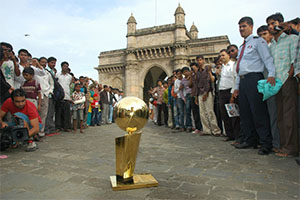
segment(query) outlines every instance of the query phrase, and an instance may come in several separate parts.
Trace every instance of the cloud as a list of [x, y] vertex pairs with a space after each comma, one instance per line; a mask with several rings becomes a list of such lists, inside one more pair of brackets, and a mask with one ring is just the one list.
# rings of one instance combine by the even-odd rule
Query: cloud
[[[63, 61], [68, 61], [72, 70], [77, 77], [81, 75], [85, 75], [98, 79], [97, 72], [94, 68], [99, 64], [98, 55], [102, 51], [126, 48], [126, 32], [127, 30], [126, 23], [132, 11], [137, 21], [137, 29], [141, 28], [150, 27], [155, 25], [155, 0], [147, 1], [137, 0], [133, 1], [125, 0], [112, 0], [108, 1], [90, 0], [68, 0], [64, 1], [54, 0], [49, 1], [27, 0], [11, 0], [2, 2], [0, 17], [2, 18], [0, 36], [1, 40], [9, 42], [13, 45], [15, 50], [22, 48], [27, 48], [35, 57], [46, 56], [55, 56], [58, 60], [58, 64], [57, 69], [60, 69], [59, 64]], [[279, 0], [268, 0], [264, 1], [252, 0], [250, 1], [246, 0], [236, 1], [232, 0], [222, 1], [216, 1], [182, 0], [180, 2], [186, 14], [186, 26], [188, 30], [194, 21], [199, 31], [199, 37], [207, 37], [221, 35], [228, 35], [231, 42], [240, 45], [242, 40], [239, 35], [237, 22], [242, 17], [247, 15], [253, 17], [255, 24], [255, 32], [257, 27], [265, 23], [265, 18], [271, 14], [280, 11], [285, 17], [288, 20], [296, 17], [298, 13], [296, 8], [300, 8], [300, 2], [293, 0], [282, 2]], [[174, 13], [179, 1], [169, 0], [157, 0], [157, 25], [174, 23]], [[24, 37], [25, 32], [31, 35], [29, 37]]]

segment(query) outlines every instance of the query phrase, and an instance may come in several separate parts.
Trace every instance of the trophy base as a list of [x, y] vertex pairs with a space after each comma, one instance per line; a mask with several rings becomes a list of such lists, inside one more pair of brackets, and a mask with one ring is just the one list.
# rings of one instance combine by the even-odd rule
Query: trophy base
[[117, 181], [117, 177], [115, 176], [110, 176], [112, 187], [113, 190], [116, 191], [123, 190], [136, 189], [141, 188], [154, 187], [158, 186], [158, 183], [156, 179], [150, 174], [134, 174], [133, 177], [133, 183], [131, 184], [126, 183], [126, 184], [121, 183]]

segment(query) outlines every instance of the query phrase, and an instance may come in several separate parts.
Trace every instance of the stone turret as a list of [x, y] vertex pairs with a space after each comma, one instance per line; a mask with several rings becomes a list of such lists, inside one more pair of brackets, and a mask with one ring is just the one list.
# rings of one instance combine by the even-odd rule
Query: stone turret
[[177, 69], [182, 68], [182, 67], [187, 65], [187, 60], [186, 41], [188, 40], [187, 35], [187, 31], [185, 25], [185, 13], [183, 9], [179, 4], [176, 10], [174, 15], [175, 17], [175, 31], [174, 58], [174, 69]]
[[136, 24], [137, 24], [136, 20], [131, 12], [131, 15], [128, 20], [127, 23], [127, 48], [134, 48], [136, 43], [136, 39], [135, 35], [136, 31]]
[[178, 25], [185, 25], [185, 13], [183, 9], [180, 5], [181, 4], [179, 4], [176, 10], [174, 15], [175, 17], [175, 24]]
[[193, 24], [190, 29], [190, 32], [192, 39], [198, 39], [198, 30], [196, 26], [194, 25], [194, 21]]

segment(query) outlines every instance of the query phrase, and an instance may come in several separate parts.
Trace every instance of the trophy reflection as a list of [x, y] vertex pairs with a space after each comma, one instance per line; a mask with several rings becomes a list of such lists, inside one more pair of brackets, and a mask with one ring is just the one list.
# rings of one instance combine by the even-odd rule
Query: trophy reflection
[[115, 139], [116, 147], [115, 145], [116, 157], [116, 176], [110, 176], [113, 190], [119, 190], [140, 188], [147, 187], [157, 186], [158, 183], [151, 174], [139, 174], [141, 175], [134, 174], [135, 165], [141, 136], [141, 132], [140, 130], [144, 127], [148, 120], [149, 115], [149, 111], [147, 106], [144, 101], [138, 98], [134, 97], [126, 97], [119, 102], [115, 105], [114, 110], [115, 121], [118, 126], [123, 130], [127, 132], [126, 136], [119, 137]]

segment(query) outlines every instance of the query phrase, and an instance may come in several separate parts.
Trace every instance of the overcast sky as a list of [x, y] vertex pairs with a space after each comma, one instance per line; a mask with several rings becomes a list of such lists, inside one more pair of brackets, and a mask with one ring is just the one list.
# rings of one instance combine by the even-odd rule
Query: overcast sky
[[[1, 6], [0, 41], [8, 42], [12, 44], [16, 53], [21, 48], [27, 48], [35, 58], [43, 56], [48, 57], [53, 56], [58, 59], [57, 66], [59, 72], [61, 61], [68, 61], [71, 69], [76, 77], [83, 75], [98, 79], [98, 75], [94, 67], [97, 67], [99, 62], [98, 58], [100, 51], [105, 51], [126, 48], [126, 42], [127, 20], [132, 12], [137, 21], [137, 29], [159, 25], [175, 23], [174, 14], [179, 2], [186, 13], [186, 26], [188, 30], [194, 21], [199, 31], [198, 38], [222, 35], [228, 35], [231, 43], [240, 45], [243, 42], [239, 34], [237, 22], [242, 16], [251, 16], [254, 21], [254, 28], [255, 32], [260, 25], [265, 24], [266, 17], [276, 12], [281, 12], [286, 20], [289, 20], [299, 16], [300, 0], [294, 0], [182, 0], [81, 0], [1, 0], [0, 4]], [[31, 34], [26, 38], [24, 34]], [[157, 12], [154, 11], [157, 6]]]

